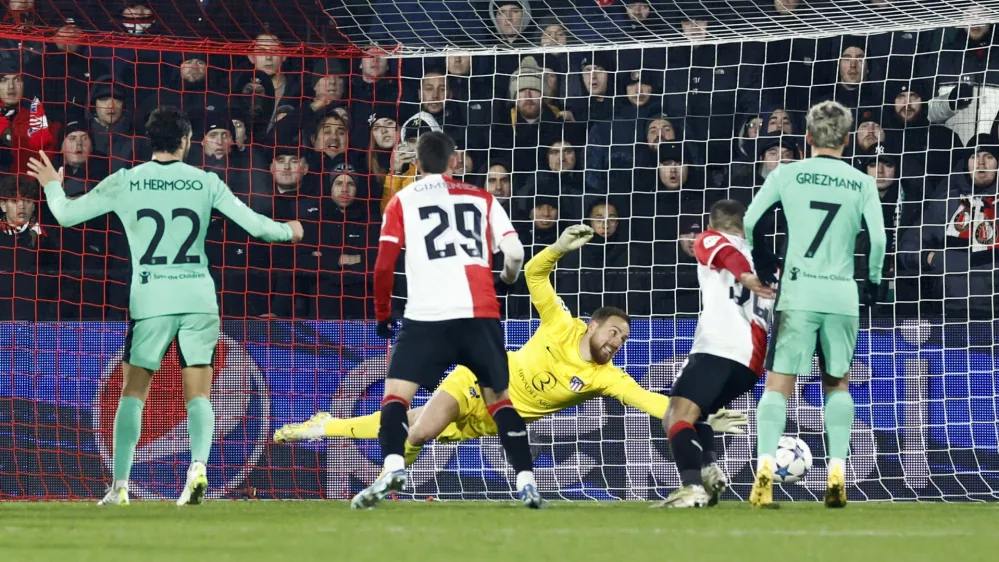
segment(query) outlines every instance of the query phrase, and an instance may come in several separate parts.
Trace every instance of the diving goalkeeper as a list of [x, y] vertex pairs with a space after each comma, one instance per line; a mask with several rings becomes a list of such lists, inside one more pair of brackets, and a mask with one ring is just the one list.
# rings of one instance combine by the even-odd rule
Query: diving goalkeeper
[[817, 348], [825, 393], [824, 420], [828, 446], [828, 476], [825, 506], [842, 507], [846, 505], [845, 461], [848, 453], [855, 406], [849, 390], [849, 374], [859, 330], [859, 296], [854, 274], [855, 242], [865, 220], [870, 239], [870, 271], [863, 291], [865, 304], [872, 305], [881, 279], [886, 242], [881, 205], [874, 179], [841, 160], [854, 121], [849, 110], [837, 102], [827, 101], [814, 106], [808, 111], [806, 140], [812, 148], [813, 158], [779, 166], [768, 177], [745, 214], [745, 230], [751, 233], [762, 216], [779, 203], [787, 219], [788, 238], [766, 363], [766, 390], [758, 403], [757, 474], [749, 499], [754, 507], [774, 507], [772, 495], [774, 458], [786, 425], [786, 400], [795, 387], [795, 375], [810, 375], [813, 355]]
[[153, 376], [175, 338], [181, 367], [190, 436], [191, 462], [177, 505], [201, 504], [208, 486], [206, 465], [211, 449], [216, 415], [209, 400], [212, 377], [212, 362], [220, 333], [219, 307], [204, 248], [204, 239], [212, 208], [217, 209], [253, 236], [271, 242], [299, 242], [302, 237], [302, 225], [296, 221], [281, 224], [248, 209], [216, 175], [183, 163], [191, 147], [192, 127], [186, 114], [170, 106], [154, 110], [144, 128], [153, 152], [151, 161], [112, 174], [79, 198], [68, 200], [63, 187], [63, 169], [55, 170], [45, 153], [29, 160], [29, 174], [43, 185], [47, 204], [60, 225], [70, 227], [113, 211], [121, 220], [130, 246], [132, 265], [129, 311], [130, 320], [122, 356], [123, 388], [113, 424], [113, 483], [98, 505], [128, 505], [128, 482], [142, 425], [142, 414]]
[[[594, 234], [589, 226], [577, 225], [566, 229], [556, 242], [539, 253], [525, 265], [525, 277], [532, 301], [541, 318], [540, 327], [520, 350], [508, 353], [510, 376], [510, 399], [515, 409], [527, 423], [600, 396], [613, 397], [658, 419], [664, 418], [669, 402], [669, 397], [642, 388], [631, 376], [610, 362], [629, 337], [629, 316], [613, 306], [596, 309], [588, 323], [572, 317], [556, 294], [549, 277], [556, 263], [562, 256], [583, 246]], [[457, 366], [442, 382], [428, 403], [409, 412], [410, 428], [406, 444], [406, 463], [415, 462], [424, 444], [434, 439], [449, 442], [461, 441], [497, 435], [497, 428], [488, 412], [474, 373], [464, 366]], [[275, 442], [296, 442], [332, 437], [375, 439], [378, 435], [380, 413], [349, 419], [337, 419], [321, 411], [306, 422], [288, 424], [275, 431]], [[716, 432], [742, 433], [748, 418], [742, 413], [722, 410], [708, 420]]]

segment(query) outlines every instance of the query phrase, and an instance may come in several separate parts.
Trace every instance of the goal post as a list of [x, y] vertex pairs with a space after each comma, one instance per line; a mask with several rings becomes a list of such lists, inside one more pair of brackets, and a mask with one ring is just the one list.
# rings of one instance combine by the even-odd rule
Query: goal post
[[[851, 501], [994, 501], [999, 491], [999, 403], [995, 179], [968, 173], [969, 162], [988, 173], [999, 156], [999, 64], [999, 3], [898, 0], [888, 2], [708, 1], [333, 1], [208, 2], [187, 11], [174, 2], [9, 2], [0, 29], [0, 194], [3, 206], [0, 252], [0, 500], [97, 499], [110, 479], [114, 414], [120, 390], [130, 272], [120, 223], [113, 217], [63, 229], [53, 222], [37, 187], [24, 180], [24, 156], [42, 147], [65, 166], [70, 196], [85, 193], [111, 172], [149, 159], [141, 123], [159, 102], [179, 105], [192, 116], [195, 143], [187, 162], [216, 172], [250, 208], [279, 220], [302, 220], [307, 237], [299, 247], [258, 243], [220, 216], [208, 228], [207, 251], [223, 317], [211, 399], [218, 418], [209, 465], [211, 499], [347, 499], [381, 471], [377, 441], [340, 439], [291, 445], [270, 442], [276, 428], [323, 410], [346, 418], [378, 412], [389, 346], [375, 335], [371, 278], [383, 205], [414, 176], [407, 143], [426, 130], [442, 129], [456, 139], [462, 157], [454, 176], [489, 190], [508, 211], [530, 257], [570, 224], [587, 222], [599, 233], [589, 245], [561, 260], [551, 280], [569, 310], [584, 319], [600, 305], [618, 305], [632, 315], [631, 337], [614, 361], [644, 387], [667, 393], [690, 350], [700, 304], [691, 245], [712, 202], [729, 197], [748, 204], [768, 174], [782, 162], [806, 157], [803, 114], [817, 100], [838, 99], [857, 116], [848, 161], [877, 177], [890, 238], [883, 298], [873, 310], [864, 308], [850, 386], [857, 408], [847, 472]], [[658, 500], [680, 483], [660, 421], [610, 399], [596, 398], [529, 426], [539, 485], [548, 498], [571, 500]], [[132, 483], [133, 498], [162, 499], [179, 495], [189, 458], [179, 356], [171, 349], [146, 404]], [[497, 438], [429, 445], [412, 469], [407, 498], [509, 500], [512, 478]], [[825, 488], [821, 383], [816, 366], [788, 401], [788, 433], [807, 441], [817, 461], [802, 483], [777, 488], [779, 499], [815, 501]], [[747, 498], [755, 462], [755, 407], [761, 388], [732, 404], [751, 418], [746, 434], [716, 437], [734, 501]], [[525, 285], [502, 294], [506, 346], [517, 350], [539, 325]], [[778, 252], [785, 239], [781, 214], [769, 216], [766, 243]], [[405, 303], [405, 276], [397, 273], [397, 313]], [[858, 240], [857, 276], [868, 267]]]

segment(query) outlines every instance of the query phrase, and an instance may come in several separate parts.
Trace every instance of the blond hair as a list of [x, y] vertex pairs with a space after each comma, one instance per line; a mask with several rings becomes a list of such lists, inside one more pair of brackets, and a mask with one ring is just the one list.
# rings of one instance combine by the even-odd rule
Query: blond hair
[[841, 104], [834, 101], [824, 101], [810, 108], [807, 115], [807, 130], [811, 138], [811, 144], [816, 148], [823, 148], [836, 149], [844, 146], [844, 138], [853, 130], [853, 117], [851, 111]]

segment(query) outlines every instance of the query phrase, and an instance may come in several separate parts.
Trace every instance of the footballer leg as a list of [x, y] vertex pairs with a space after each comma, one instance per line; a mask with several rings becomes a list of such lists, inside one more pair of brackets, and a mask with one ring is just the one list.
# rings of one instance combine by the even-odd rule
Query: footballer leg
[[824, 500], [826, 506], [832, 508], [844, 508], [847, 502], [846, 491], [845, 466], [855, 414], [854, 402], [849, 391], [849, 372], [853, 359], [859, 327], [859, 318], [835, 314], [826, 314], [821, 317], [822, 327], [819, 332], [817, 353], [821, 370], [824, 374], [823, 379], [825, 398], [823, 414], [828, 446], [828, 472], [827, 489]]
[[708, 507], [713, 507], [719, 502], [720, 498], [729, 487], [729, 480], [718, 462], [718, 456], [715, 446], [714, 437], [715, 433], [711, 425], [705, 421], [700, 421], [694, 426], [702, 449], [702, 461], [701, 476], [705, 490], [709, 496]]
[[[305, 421], [285, 424], [274, 433], [273, 440], [277, 443], [292, 443], [306, 441], [315, 441], [326, 438], [377, 439], [381, 421], [381, 411], [367, 415], [350, 418], [337, 418], [328, 412], [320, 411]], [[423, 407], [409, 409], [408, 416], [410, 427], [414, 425]]]
[[461, 364], [466, 365], [477, 377], [479, 388], [489, 416], [493, 421], [508, 460], [516, 474], [516, 488], [518, 498], [525, 507], [532, 509], [547, 508], [547, 503], [542, 497], [536, 483], [533, 470], [533, 460], [526, 423], [511, 402], [508, 390], [510, 373], [508, 357], [504, 347], [502, 328], [498, 319], [468, 319], [462, 334], [465, 343]]
[[199, 505], [204, 502], [208, 489], [207, 466], [212, 445], [216, 419], [210, 399], [214, 358], [220, 334], [220, 321], [217, 314], [187, 314], [178, 316], [177, 351], [181, 368], [190, 442], [191, 463], [188, 469], [183, 490], [176, 503], [178, 506]]
[[211, 365], [199, 365], [182, 368], [183, 385], [188, 419], [188, 427], [190, 440], [191, 462], [186, 474], [185, 485], [176, 502], [177, 506], [199, 505], [204, 502], [208, 490], [207, 464], [211, 448], [215, 425], [215, 414], [209, 399], [213, 370]]
[[824, 499], [825, 506], [831, 508], [844, 508], [847, 502], [845, 474], [845, 461], [848, 451], [855, 409], [853, 400], [848, 387], [848, 374], [840, 378], [824, 375], [823, 382], [825, 389], [824, 419], [829, 449], [827, 488]]
[[358, 493], [351, 501], [351, 509], [373, 508], [389, 495], [402, 490], [407, 480], [405, 465], [405, 445], [409, 431], [409, 420], [408, 415], [409, 405], [421, 385], [417, 383], [396, 378], [388, 378], [385, 383], [385, 393], [381, 405], [381, 416], [378, 437], [384, 460], [382, 473], [372, 485]]
[[795, 376], [769, 371], [767, 375], [766, 389], [757, 407], [757, 423], [758, 427], [757, 444], [758, 461], [756, 475], [750, 495], [750, 502], [753, 507], [762, 508], [778, 508], [773, 499], [774, 472], [776, 467], [775, 457], [779, 441], [786, 428], [786, 404], [795, 384]]
[[143, 409], [148, 396], [154, 371], [122, 361], [123, 381], [122, 393], [115, 415], [113, 434], [113, 482], [106, 494], [98, 503], [99, 506], [112, 505], [129, 505], [128, 487], [131, 468], [134, 461], [136, 447], [140, 437]]
[[699, 441], [694, 424], [701, 416], [701, 408], [693, 401], [682, 396], [674, 395], [671, 399], [663, 423], [669, 439], [671, 450], [680, 473], [681, 487], [673, 491], [665, 500], [654, 505], [654, 507], [683, 508], [706, 507], [710, 499], [705, 489], [701, 474], [703, 449]]

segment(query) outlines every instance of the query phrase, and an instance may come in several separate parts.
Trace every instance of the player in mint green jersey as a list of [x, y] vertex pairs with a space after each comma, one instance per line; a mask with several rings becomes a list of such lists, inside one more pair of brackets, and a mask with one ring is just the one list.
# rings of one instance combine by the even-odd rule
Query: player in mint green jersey
[[829, 101], [814, 106], [808, 112], [806, 141], [812, 148], [812, 158], [779, 166], [769, 175], [744, 216], [746, 230], [751, 233], [762, 216], [779, 203], [786, 217], [788, 236], [766, 363], [767, 372], [766, 389], [757, 407], [758, 467], [749, 502], [755, 507], [773, 507], [772, 487], [775, 455], [786, 425], [786, 402], [795, 386], [795, 375], [810, 375], [813, 355], [817, 349], [825, 393], [824, 419], [826, 432], [829, 470], [825, 504], [829, 507], [842, 507], [846, 505], [845, 468], [855, 407], [847, 384], [859, 328], [859, 296], [854, 274], [855, 242], [866, 221], [871, 243], [869, 280], [865, 285], [865, 302], [873, 299], [880, 281], [886, 245], [881, 205], [874, 179], [841, 160], [854, 121], [849, 110], [840, 104]]
[[63, 169], [55, 170], [45, 153], [29, 160], [29, 172], [43, 187], [50, 211], [62, 226], [70, 227], [113, 211], [121, 220], [129, 243], [133, 268], [129, 308], [130, 320], [123, 356], [123, 387], [114, 422], [113, 484], [98, 505], [128, 505], [128, 481], [140, 434], [142, 413], [153, 376], [173, 340], [177, 340], [187, 412], [192, 460], [178, 505], [202, 503], [208, 486], [206, 469], [216, 418], [209, 400], [213, 357], [219, 337], [220, 323], [215, 288], [203, 246], [212, 209], [217, 209], [253, 236], [272, 242], [300, 242], [303, 228], [297, 221], [280, 224], [248, 209], [216, 175], [182, 163], [191, 146], [191, 123], [184, 113], [170, 106], [154, 110], [145, 127], [153, 152], [152, 161], [114, 173], [78, 199], [68, 200], [63, 188]]

